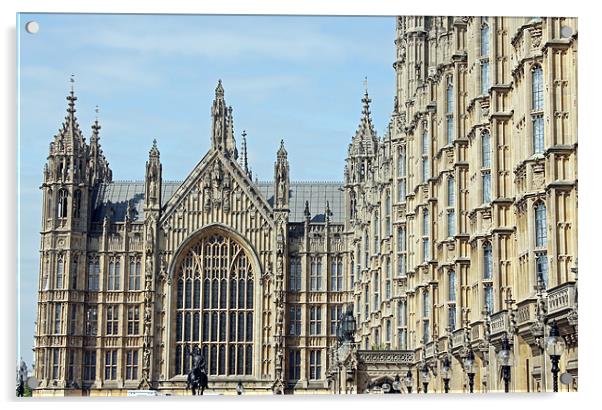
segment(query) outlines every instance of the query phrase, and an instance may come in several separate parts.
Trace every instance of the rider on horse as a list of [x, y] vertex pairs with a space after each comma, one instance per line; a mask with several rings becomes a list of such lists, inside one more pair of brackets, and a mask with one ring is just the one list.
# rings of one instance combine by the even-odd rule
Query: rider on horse
[[208, 380], [206, 372], [206, 362], [204, 354], [200, 350], [199, 346], [195, 346], [191, 354], [192, 358], [192, 368], [188, 375], [187, 380], [187, 384], [186, 389], [192, 388], [192, 394], [195, 396], [200, 388], [200, 395], [203, 395], [204, 390], [208, 385]]

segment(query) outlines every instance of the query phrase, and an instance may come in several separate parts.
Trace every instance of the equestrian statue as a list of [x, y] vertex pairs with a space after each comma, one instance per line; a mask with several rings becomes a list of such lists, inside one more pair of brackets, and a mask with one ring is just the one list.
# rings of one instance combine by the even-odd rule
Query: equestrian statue
[[192, 358], [192, 368], [187, 377], [187, 381], [186, 390], [190, 388], [192, 389], [192, 394], [195, 395], [200, 392], [200, 395], [203, 395], [204, 390], [208, 387], [208, 378], [206, 372], [206, 362], [205, 357], [201, 351], [198, 346], [195, 346], [191, 354]]

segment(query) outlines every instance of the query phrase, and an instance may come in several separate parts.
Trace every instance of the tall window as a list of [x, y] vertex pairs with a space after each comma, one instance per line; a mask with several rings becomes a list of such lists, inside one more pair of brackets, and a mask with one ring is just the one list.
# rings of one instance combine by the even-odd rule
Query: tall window
[[391, 282], [391, 261], [390, 257], [386, 257], [385, 270], [385, 299], [387, 300], [391, 299], [392, 295]]
[[406, 242], [405, 227], [397, 227], [397, 247], [398, 257], [397, 261], [398, 265], [397, 270], [399, 276], [404, 276], [406, 273]]
[[343, 291], [343, 262], [341, 256], [336, 256], [331, 259], [330, 285], [330, 290], [336, 292]]
[[71, 305], [70, 308], [69, 332], [70, 335], [74, 335], [76, 334], [77, 324], [77, 305]]
[[422, 153], [421, 151], [422, 157], [422, 183], [426, 183], [429, 177], [430, 177], [429, 172], [428, 152], [429, 144], [429, 136], [425, 126], [422, 136]]
[[493, 286], [490, 284], [485, 284], [484, 287], [484, 305], [485, 309], [489, 314], [493, 313]]
[[62, 316], [63, 308], [62, 304], [58, 303], [54, 303], [54, 334], [59, 334], [61, 333], [62, 323]]
[[486, 279], [492, 279], [493, 267], [493, 261], [492, 248], [491, 243], [487, 242], [484, 247], [484, 260], [483, 258], [484, 271], [483, 278]]
[[58, 191], [57, 206], [57, 218], [62, 219], [63, 219], [67, 217], [67, 211], [68, 207], [67, 203], [68, 197], [68, 193], [66, 189], [61, 189]]
[[541, 67], [538, 65], [532, 69], [532, 108], [531, 112], [533, 145], [533, 154], [540, 154], [544, 152], [544, 134], [543, 111], [544, 106], [543, 93], [543, 72]]
[[450, 304], [448, 308], [448, 326], [450, 329], [450, 331], [454, 331], [456, 328], [456, 305], [454, 304]]
[[55, 380], [59, 379], [60, 359], [60, 352], [58, 348], [54, 348], [55, 349], [52, 349], [53, 353], [52, 364], [52, 379], [56, 379]]
[[542, 67], [538, 65], [533, 68], [532, 73], [532, 111], [542, 111], [544, 107], [543, 92], [544, 92], [543, 79], [543, 72]]
[[100, 273], [99, 262], [97, 257], [92, 257], [88, 263], [88, 290], [95, 291], [99, 291], [99, 281]]
[[208, 364], [207, 371], [209, 375], [252, 375], [253, 366], [254, 290], [254, 273], [249, 258], [239, 243], [231, 238], [217, 233], [213, 233], [199, 238], [191, 243], [181, 256], [175, 269], [177, 289], [175, 366], [176, 374], [188, 374], [192, 364], [190, 352], [191, 346], [202, 343], [202, 350]]
[[310, 306], [310, 335], [315, 336], [313, 335], [318, 335], [322, 334], [321, 319], [321, 306]]
[[389, 319], [386, 320], [385, 333], [385, 341], [386, 341], [388, 345], [390, 345], [391, 339], [392, 330], [391, 329], [391, 320]]
[[379, 273], [378, 271], [374, 273], [373, 282], [373, 311], [375, 311], [379, 310], [380, 306], [380, 282]]
[[301, 354], [300, 350], [296, 349], [290, 349], [289, 352], [289, 380], [300, 380], [301, 364]]
[[340, 304], [335, 306], [331, 306], [330, 309], [330, 335], [336, 335], [336, 330], [343, 312], [343, 308]]
[[88, 306], [86, 311], [85, 322], [85, 334], [89, 336], [97, 336], [97, 326], [98, 322], [97, 315], [97, 306]]
[[454, 138], [453, 127], [453, 120], [454, 100], [453, 79], [450, 77], [448, 80], [447, 91], [446, 89], [447, 97], [446, 115], [447, 125], [447, 143], [450, 144], [452, 143]]
[[80, 217], [81, 199], [81, 191], [78, 189], [74, 191], [73, 196], [73, 216], [74, 218], [78, 218]]
[[423, 262], [427, 262], [429, 259], [429, 237], [428, 239], [429, 231], [429, 213], [427, 208], [424, 208], [423, 212], [422, 227], [422, 233], [423, 237], [422, 241], [423, 253]]
[[398, 188], [397, 197], [399, 202], [406, 202], [406, 158], [405, 147], [400, 147], [398, 154]]
[[541, 279], [546, 288], [548, 284], [548, 272], [547, 247], [547, 224], [546, 207], [544, 203], [539, 203], [535, 208], [535, 228], [536, 256], [536, 280]]
[[367, 228], [364, 234], [364, 268], [367, 269], [369, 268], [369, 242]]
[[127, 335], [138, 335], [139, 333], [140, 309], [138, 305], [132, 305], [128, 306], [127, 315]]
[[532, 115], [532, 121], [533, 127], [532, 131], [533, 135], [533, 154], [540, 154], [544, 152], [544, 131], [543, 114]]
[[88, 381], [95, 380], [96, 376], [96, 350], [84, 350], [83, 355], [83, 380]]
[[367, 320], [369, 315], [369, 295], [368, 284], [366, 284], [364, 290], [364, 319]]
[[302, 314], [300, 305], [291, 305], [289, 308], [289, 334], [293, 336], [297, 336], [301, 335], [301, 327], [302, 323], [301, 318], [301, 314]]
[[481, 94], [483, 95], [488, 94], [489, 86], [489, 55], [490, 51], [489, 44], [489, 27], [487, 21], [482, 21], [481, 28]]
[[78, 267], [78, 256], [73, 254], [72, 259], [71, 280], [71, 289], [77, 289], [77, 285]]
[[120, 290], [120, 257], [114, 257], [110, 259], [109, 264], [108, 281], [107, 286], [107, 290]]
[[126, 371], [125, 380], [134, 380], [138, 379], [138, 350], [126, 350]]
[[456, 300], [456, 278], [455, 271], [451, 270], [449, 273], [449, 279], [448, 298], [449, 302], [455, 302]]
[[536, 206], [535, 211], [536, 243], [536, 247], [540, 248], [547, 246], [547, 236], [546, 207], [544, 203], [540, 203]]
[[548, 284], [548, 269], [547, 252], [536, 252], [536, 271], [537, 279], [542, 281], [543, 286], [547, 288]]
[[322, 256], [312, 256], [311, 259], [310, 285], [310, 291], [320, 291], [322, 282]]
[[455, 223], [455, 182], [454, 177], [450, 176], [447, 182], [447, 207], [448, 205], [447, 214], [447, 219], [448, 237], [452, 237], [456, 234]]
[[391, 203], [390, 192], [388, 191], [386, 192], [385, 203], [385, 236], [388, 237], [391, 235]]
[[301, 291], [302, 275], [301, 262], [301, 258], [296, 256], [290, 257], [290, 266], [289, 289], [291, 291]]
[[449, 272], [448, 295], [448, 325], [452, 331], [455, 330], [456, 324], [456, 303], [455, 305], [456, 297], [456, 278], [455, 271], [451, 270]]
[[106, 335], [118, 335], [119, 327], [119, 305], [108, 305], [106, 309]]
[[309, 380], [317, 380], [321, 378], [321, 350], [310, 350], [310, 375]]
[[63, 287], [64, 275], [65, 271], [64, 268], [65, 264], [64, 260], [63, 255], [59, 255], [57, 259], [56, 276], [56, 289], [62, 289]]
[[105, 380], [116, 380], [117, 376], [117, 350], [108, 350], [105, 354]]
[[482, 174], [483, 196], [482, 201], [483, 199], [483, 203], [487, 203], [491, 202], [491, 175], [490, 171], [483, 171]]
[[430, 329], [429, 323], [430, 303], [429, 291], [424, 289], [423, 294], [423, 341], [426, 345], [430, 337], [429, 331]]
[[482, 176], [482, 197], [483, 203], [489, 203], [491, 200], [491, 173], [490, 169], [491, 165], [490, 140], [490, 136], [489, 131], [485, 130], [481, 136], [482, 160], [481, 172]]
[[141, 290], [141, 264], [140, 257], [130, 257], [129, 273], [129, 277], [128, 290]]
[[481, 136], [482, 160], [482, 168], [491, 168], [491, 162], [490, 135], [488, 130], [484, 130]]
[[379, 239], [380, 233], [380, 222], [378, 212], [374, 212], [373, 227], [373, 235], [374, 241], [373, 254], [379, 253], [380, 237]]

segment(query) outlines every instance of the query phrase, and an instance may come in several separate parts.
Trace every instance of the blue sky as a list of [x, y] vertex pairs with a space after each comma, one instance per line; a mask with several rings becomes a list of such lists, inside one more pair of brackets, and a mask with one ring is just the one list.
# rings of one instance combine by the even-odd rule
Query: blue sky
[[[281, 139], [285, 139], [293, 180], [342, 180], [346, 150], [359, 122], [365, 75], [372, 100], [372, 114], [378, 134], [382, 136], [393, 105], [395, 82], [392, 66], [395, 56], [395, 19], [390, 17], [225, 16], [142, 15], [21, 14], [18, 22], [19, 82], [19, 234], [20, 304], [18, 352], [30, 365], [36, 307], [41, 201], [40, 183], [49, 145], [64, 119], [70, 75], [74, 74], [79, 124], [88, 142], [97, 104], [101, 126], [101, 144], [111, 166], [115, 180], [138, 180], [143, 178], [145, 163], [153, 138], [157, 138], [163, 165], [163, 178], [169, 180], [183, 180], [210, 147], [210, 109], [217, 80], [222, 78], [227, 103], [233, 107], [234, 125], [238, 144], [243, 128], [248, 133], [249, 164], [260, 180], [271, 180], [275, 155]], [[28, 34], [24, 29], [25, 22], [36, 20], [40, 26], [38, 34]]]

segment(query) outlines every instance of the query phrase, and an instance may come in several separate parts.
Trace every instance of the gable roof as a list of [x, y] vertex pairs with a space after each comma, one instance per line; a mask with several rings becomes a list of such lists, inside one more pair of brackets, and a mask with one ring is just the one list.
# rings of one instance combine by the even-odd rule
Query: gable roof
[[[309, 201], [312, 222], [325, 222], [325, 215], [326, 201], [328, 201], [332, 213], [331, 218], [331, 223], [340, 224], [344, 223], [344, 195], [342, 182], [304, 182], [291, 182], [289, 195], [290, 209], [289, 221], [293, 223], [305, 222], [304, 212], [305, 200]], [[99, 184], [93, 194], [92, 222], [102, 222], [109, 211], [111, 222], [124, 222], [128, 207], [131, 206], [134, 221], [144, 221], [144, 181], [115, 181], [110, 183], [103, 183]], [[269, 204], [273, 207], [274, 195], [274, 185], [272, 181], [254, 182], [258, 191], [262, 194]], [[184, 181], [162, 181], [162, 203], [165, 205]]]

